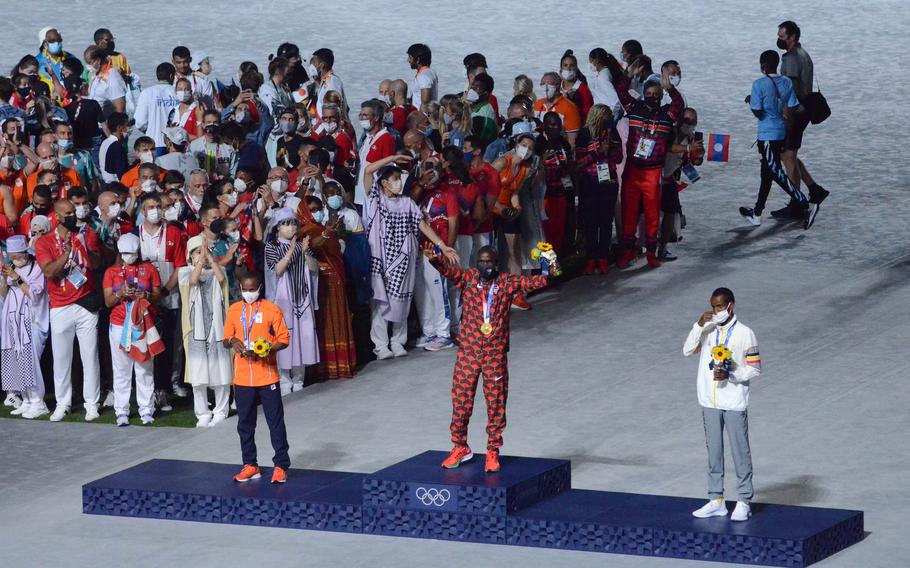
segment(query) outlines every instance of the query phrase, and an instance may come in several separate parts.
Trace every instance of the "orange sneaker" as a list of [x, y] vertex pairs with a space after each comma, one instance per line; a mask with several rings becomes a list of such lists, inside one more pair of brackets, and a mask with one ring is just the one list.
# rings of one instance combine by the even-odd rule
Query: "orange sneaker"
[[447, 458], [441, 464], [443, 468], [450, 469], [458, 468], [461, 464], [470, 460], [473, 458], [473, 454], [471, 450], [468, 446], [455, 446]]
[[512, 307], [519, 310], [526, 311], [532, 309], [532, 307], [525, 298], [523, 294], [517, 294], [513, 299], [511, 306]]
[[494, 473], [500, 471], [499, 454], [499, 449], [491, 449], [487, 451], [484, 471], [488, 473]]
[[287, 471], [283, 468], [275, 466], [272, 473], [271, 483], [287, 483]]
[[647, 252], [646, 255], [647, 263], [650, 268], [657, 268], [661, 266], [661, 262], [653, 252]]
[[253, 479], [258, 479], [261, 475], [261, 469], [257, 466], [247, 464], [243, 466], [242, 471], [233, 477], [234, 481], [239, 482], [246, 482]]

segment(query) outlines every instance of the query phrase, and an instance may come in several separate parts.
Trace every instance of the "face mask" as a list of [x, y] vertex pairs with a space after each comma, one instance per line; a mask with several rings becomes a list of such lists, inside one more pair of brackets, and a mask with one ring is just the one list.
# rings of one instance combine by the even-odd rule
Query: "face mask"
[[715, 314], [711, 320], [713, 324], [719, 325], [725, 322], [730, 316], [729, 309], [728, 311], [729, 306], [723, 310]]
[[296, 132], [296, 123], [289, 121], [281, 121], [280, 124], [281, 131], [285, 134], [290, 134]]
[[652, 108], [656, 108], [659, 106], [660, 102], [658, 99], [652, 98], [645, 98], [644, 101], [648, 106]]
[[385, 113], [384, 112], [383, 120], [384, 124], [390, 125], [393, 124], [394, 120], [393, 114], [389, 111]]
[[240, 240], [240, 234], [239, 230], [237, 230], [227, 233], [227, 236], [234, 242], [236, 242]]
[[121, 207], [119, 203], [114, 203], [108, 207], [108, 216], [111, 218], [115, 218], [119, 215], [121, 211]]
[[386, 94], [382, 95], [380, 95], [379, 99], [385, 102], [388, 105], [393, 107], [392, 102], [390, 97]]
[[674, 86], [675, 87], [679, 85], [681, 81], [681, 77], [677, 75], [670, 75], [669, 78], [670, 84]]
[[319, 210], [312, 213], [315, 222], [320, 224], [324, 224], [326, 217], [326, 210]]
[[238, 201], [238, 197], [236, 193], [232, 192], [225, 196], [225, 203], [229, 206], [227, 207], [232, 207], [236, 206]]
[[242, 291], [242, 296], [245, 302], [251, 304], [257, 301], [259, 298], [260, 293], [258, 289], [255, 291]]
[[343, 204], [343, 200], [341, 196], [337, 195], [329, 196], [327, 200], [328, 207], [334, 210], [339, 210]]
[[194, 207], [194, 208], [198, 210], [200, 206], [201, 208], [202, 202], [202, 196], [197, 196], [192, 194], [188, 194], [188, 196]]
[[274, 195], [280, 195], [284, 194], [288, 186], [288, 182], [282, 179], [277, 180], [273, 180], [270, 184], [270, 188]]
[[78, 220], [83, 220], [88, 217], [90, 210], [89, 205], [77, 205], [75, 208], [75, 213]]
[[479, 100], [480, 96], [474, 89], [469, 89], [465, 96], [465, 100], [471, 103], [477, 102]]
[[140, 163], [150, 163], [154, 161], [154, 156], [152, 151], [146, 151], [139, 154]]
[[30, 95], [31, 91], [31, 87], [24, 87], [22, 88], [18, 88], [17, 90], [18, 95], [19, 93], [20, 98], [25, 99]]
[[239, 111], [234, 113], [234, 118], [237, 123], [241, 123], [245, 122], [247, 117], [246, 112], [242, 111]]
[[138, 259], [138, 254], [134, 253], [122, 253], [121, 258], [125, 264], [130, 265], [135, 264]]
[[444, 114], [444, 122], [447, 126], [451, 126], [453, 122], [453, 117], [452, 119], [451, 115], [446, 114], [445, 116]]
[[144, 193], [156, 192], [158, 188], [157, 183], [152, 179], [147, 179], [142, 182], [141, 188]]
[[41, 161], [39, 165], [44, 170], [51, 170], [56, 168], [57, 164], [57, 158], [48, 158], [48, 159]]
[[528, 146], [518, 145], [515, 150], [517, 156], [522, 160], [526, 159], [530, 152]]
[[777, 39], [776, 44], [778, 48], [782, 50], [786, 50], [788, 48], [787, 44], [784, 40], [780, 39]]
[[365, 119], [361, 119], [360, 121], [359, 119], [359, 125], [366, 131], [370, 131], [372, 128], [372, 124], [370, 120]]
[[72, 141], [70, 140], [65, 139], [61, 139], [57, 141], [57, 143], [60, 148], [64, 150], [68, 150], [72, 145]]
[[279, 237], [283, 239], [288, 240], [292, 239], [297, 232], [297, 227], [292, 224], [279, 225], [278, 232]]
[[56, 55], [60, 54], [62, 51], [62, 42], [49, 42], [47, 46], [49, 53]]
[[246, 182], [242, 179], [236, 178], [233, 183], [235, 191], [238, 193], [243, 193], [247, 188]]
[[[337, 129], [338, 127], [338, 123], [334, 122], [325, 122], [327, 123], [323, 123], [323, 127], [326, 133], [330, 134], [334, 133]], [[362, 122], [360, 126], [363, 126]]]
[[[176, 222], [179, 216], [180, 211], [177, 206], [173, 206], [166, 209], [164, 214], [165, 220], [172, 222]], [[152, 217], [149, 217], [150, 222]]]
[[389, 181], [388, 188], [389, 192], [395, 195], [400, 195], [403, 190], [403, 184], [401, 180], [395, 181]]
[[311, 63], [310, 62], [307, 66], [307, 71], [308, 75], [312, 78], [318, 79], [320, 75], [318, 69]]
[[561, 70], [560, 75], [564, 80], [568, 81], [572, 81], [575, 79], [576, 75], [575, 71], [569, 70]]
[[161, 219], [161, 213], [159, 208], [154, 208], [147, 211], [145, 215], [146, 220], [153, 224], [158, 224]]
[[21, 268], [25, 266], [28, 262], [28, 259], [21, 258], [17, 258], [12, 260], [12, 264], [17, 268]]
[[184, 90], [180, 90], [175, 92], [175, 94], [178, 100], [183, 103], [188, 102], [191, 98], [191, 92]]
[[554, 85], [545, 85], [544, 89], [545, 97], [549, 100], [555, 98], [558, 92], [558, 87]]
[[77, 219], [74, 213], [73, 215], [66, 215], [60, 223], [63, 227], [72, 232], [76, 231], [77, 227]]
[[495, 279], [498, 275], [498, 270], [493, 266], [486, 265], [482, 267], [478, 266], [478, 270], [483, 278], [489, 280]]

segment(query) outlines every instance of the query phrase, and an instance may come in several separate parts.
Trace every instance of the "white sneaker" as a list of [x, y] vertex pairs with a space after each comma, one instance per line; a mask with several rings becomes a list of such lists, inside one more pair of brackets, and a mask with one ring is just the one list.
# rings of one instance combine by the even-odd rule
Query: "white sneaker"
[[450, 338], [437, 336], [434, 340], [425, 346], [424, 349], [432, 352], [444, 350], [454, 347], [454, 343], [452, 342]]
[[166, 412], [172, 411], [173, 409], [172, 405], [169, 402], [165, 391], [157, 391], [155, 395], [155, 406], [160, 410]]
[[236, 400], [237, 399], [232, 399], [230, 406], [231, 410], [237, 411]]
[[391, 350], [387, 348], [380, 348], [375, 351], [378, 360], [385, 360], [393, 358], [395, 356]]
[[69, 414], [70, 410], [68, 407], [58, 405], [49, 419], [52, 422], [57, 422], [62, 421], [67, 414]]
[[23, 401], [19, 406], [13, 409], [10, 413], [10, 415], [15, 416], [23, 415], [31, 408], [31, 403], [27, 401]]
[[90, 422], [96, 420], [100, 416], [97, 405], [90, 405], [86, 407], [85, 421]]
[[116, 419], [116, 425], [119, 427], [125, 427], [130, 425], [129, 421], [129, 417], [126, 415], [119, 415]]
[[177, 381], [172, 381], [171, 387], [172, 385], [173, 394], [179, 398], [186, 398], [189, 394], [188, 390]]
[[207, 427], [212, 419], [212, 415], [203, 415], [197, 419], [196, 427], [199, 428]]
[[745, 502], [738, 501], [731, 516], [731, 521], [746, 521], [751, 515], [751, 508], [749, 504]]
[[114, 395], [113, 391], [109, 391], [106, 396], [102, 404], [102, 407], [107, 408], [112, 408], [114, 405]]
[[26, 412], [22, 414], [22, 417], [26, 419], [35, 419], [50, 413], [49, 409], [43, 401], [39, 401], [41, 402], [29, 404], [29, 408]]
[[219, 412], [213, 414], [207, 426], [209, 427], [213, 427], [220, 423], [224, 421], [227, 417]]
[[8, 392], [2, 406], [8, 407], [19, 408], [22, 403], [22, 399], [16, 394], [12, 392]]
[[391, 351], [396, 358], [408, 356], [408, 352], [402, 345], [392, 344], [392, 348]]
[[141, 416], [141, 421], [143, 425], [149, 425], [153, 424], [155, 420], [151, 414], [148, 414]]
[[292, 382], [291, 387], [291, 392], [298, 392], [303, 390], [305, 385], [301, 382]]
[[434, 336], [421, 335], [415, 344], [415, 347], [419, 348], [424, 347], [436, 339]]
[[723, 498], [711, 499], [707, 504], [692, 513], [693, 516], [697, 518], [706, 518], [718, 516], [726, 516], [728, 512], [725, 504]]

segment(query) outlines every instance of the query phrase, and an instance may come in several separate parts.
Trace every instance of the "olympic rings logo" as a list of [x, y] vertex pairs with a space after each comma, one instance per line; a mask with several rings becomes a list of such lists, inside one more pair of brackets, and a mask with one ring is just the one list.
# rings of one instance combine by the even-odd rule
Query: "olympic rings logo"
[[434, 488], [427, 489], [423, 487], [418, 487], [415, 492], [415, 497], [426, 506], [432, 505], [437, 507], [441, 507], [451, 499], [451, 495], [450, 491], [446, 489], [438, 490]]

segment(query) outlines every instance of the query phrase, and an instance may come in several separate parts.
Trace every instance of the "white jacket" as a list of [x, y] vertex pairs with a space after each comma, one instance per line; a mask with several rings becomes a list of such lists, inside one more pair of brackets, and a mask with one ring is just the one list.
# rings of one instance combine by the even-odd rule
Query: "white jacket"
[[[706, 322], [703, 328], [696, 322], [685, 341], [682, 354], [689, 356], [700, 350], [697, 378], [697, 392], [699, 404], [704, 407], [723, 410], [744, 411], [748, 406], [750, 381], [761, 375], [761, 360], [757, 340], [752, 330], [739, 322], [735, 315], [725, 327]], [[712, 357], [711, 352], [713, 347], [725, 342], [733, 355], [733, 364], [729, 379], [724, 381], [715, 381], [709, 367]], [[731, 334], [728, 341], [727, 334]]]
[[171, 110], [177, 107], [179, 102], [176, 97], [174, 87], [165, 83], [158, 83], [147, 88], [142, 91], [137, 102], [134, 117], [136, 127], [154, 140], [157, 147], [165, 147], [163, 131], [167, 126], [168, 117]]

